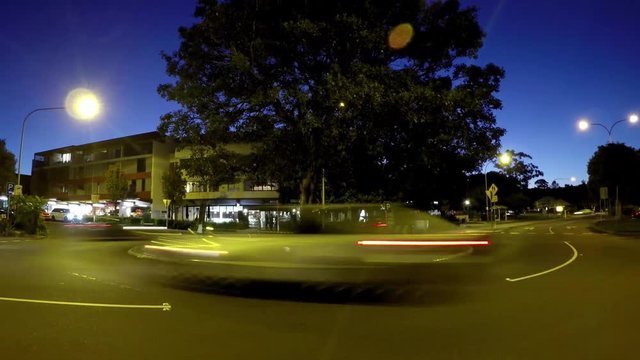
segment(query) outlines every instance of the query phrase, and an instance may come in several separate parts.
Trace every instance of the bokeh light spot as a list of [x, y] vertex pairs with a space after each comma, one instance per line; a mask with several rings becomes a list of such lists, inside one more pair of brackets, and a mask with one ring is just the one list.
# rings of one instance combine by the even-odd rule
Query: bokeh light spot
[[388, 37], [388, 44], [390, 48], [397, 50], [401, 49], [407, 46], [411, 40], [414, 34], [413, 28], [411, 24], [407, 23], [402, 24], [398, 25], [391, 30]]

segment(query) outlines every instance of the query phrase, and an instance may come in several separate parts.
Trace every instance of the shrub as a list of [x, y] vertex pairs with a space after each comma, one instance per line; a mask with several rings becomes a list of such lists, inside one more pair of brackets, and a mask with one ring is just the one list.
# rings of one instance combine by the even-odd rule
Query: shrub
[[34, 235], [35, 234], [46, 234], [46, 229], [40, 216], [44, 206], [46, 204], [46, 200], [36, 196], [26, 195], [28, 196], [14, 196], [12, 199], [12, 203], [16, 206], [15, 219], [15, 228], [23, 231], [28, 234]]

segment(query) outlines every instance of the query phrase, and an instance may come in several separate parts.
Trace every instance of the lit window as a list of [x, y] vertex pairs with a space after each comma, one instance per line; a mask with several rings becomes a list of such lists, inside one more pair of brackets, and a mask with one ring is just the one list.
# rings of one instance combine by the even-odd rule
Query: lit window
[[65, 153], [63, 154], [62, 155], [62, 161], [63, 163], [67, 163], [71, 161], [71, 153]]

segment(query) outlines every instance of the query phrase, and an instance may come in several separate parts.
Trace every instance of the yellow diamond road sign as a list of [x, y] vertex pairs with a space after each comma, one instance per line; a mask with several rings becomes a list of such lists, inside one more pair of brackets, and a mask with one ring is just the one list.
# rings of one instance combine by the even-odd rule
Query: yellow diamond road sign
[[498, 192], [498, 188], [493, 182], [489, 189], [489, 191], [490, 191], [492, 195], [494, 195]]

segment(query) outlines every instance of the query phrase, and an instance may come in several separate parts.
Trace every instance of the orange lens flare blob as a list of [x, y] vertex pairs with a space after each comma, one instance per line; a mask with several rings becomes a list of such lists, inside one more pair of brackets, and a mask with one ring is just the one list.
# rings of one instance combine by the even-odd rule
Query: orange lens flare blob
[[406, 47], [412, 39], [414, 32], [412, 25], [408, 23], [403, 23], [395, 27], [389, 32], [388, 39], [388, 43], [389, 47], [395, 50], [399, 50]]

